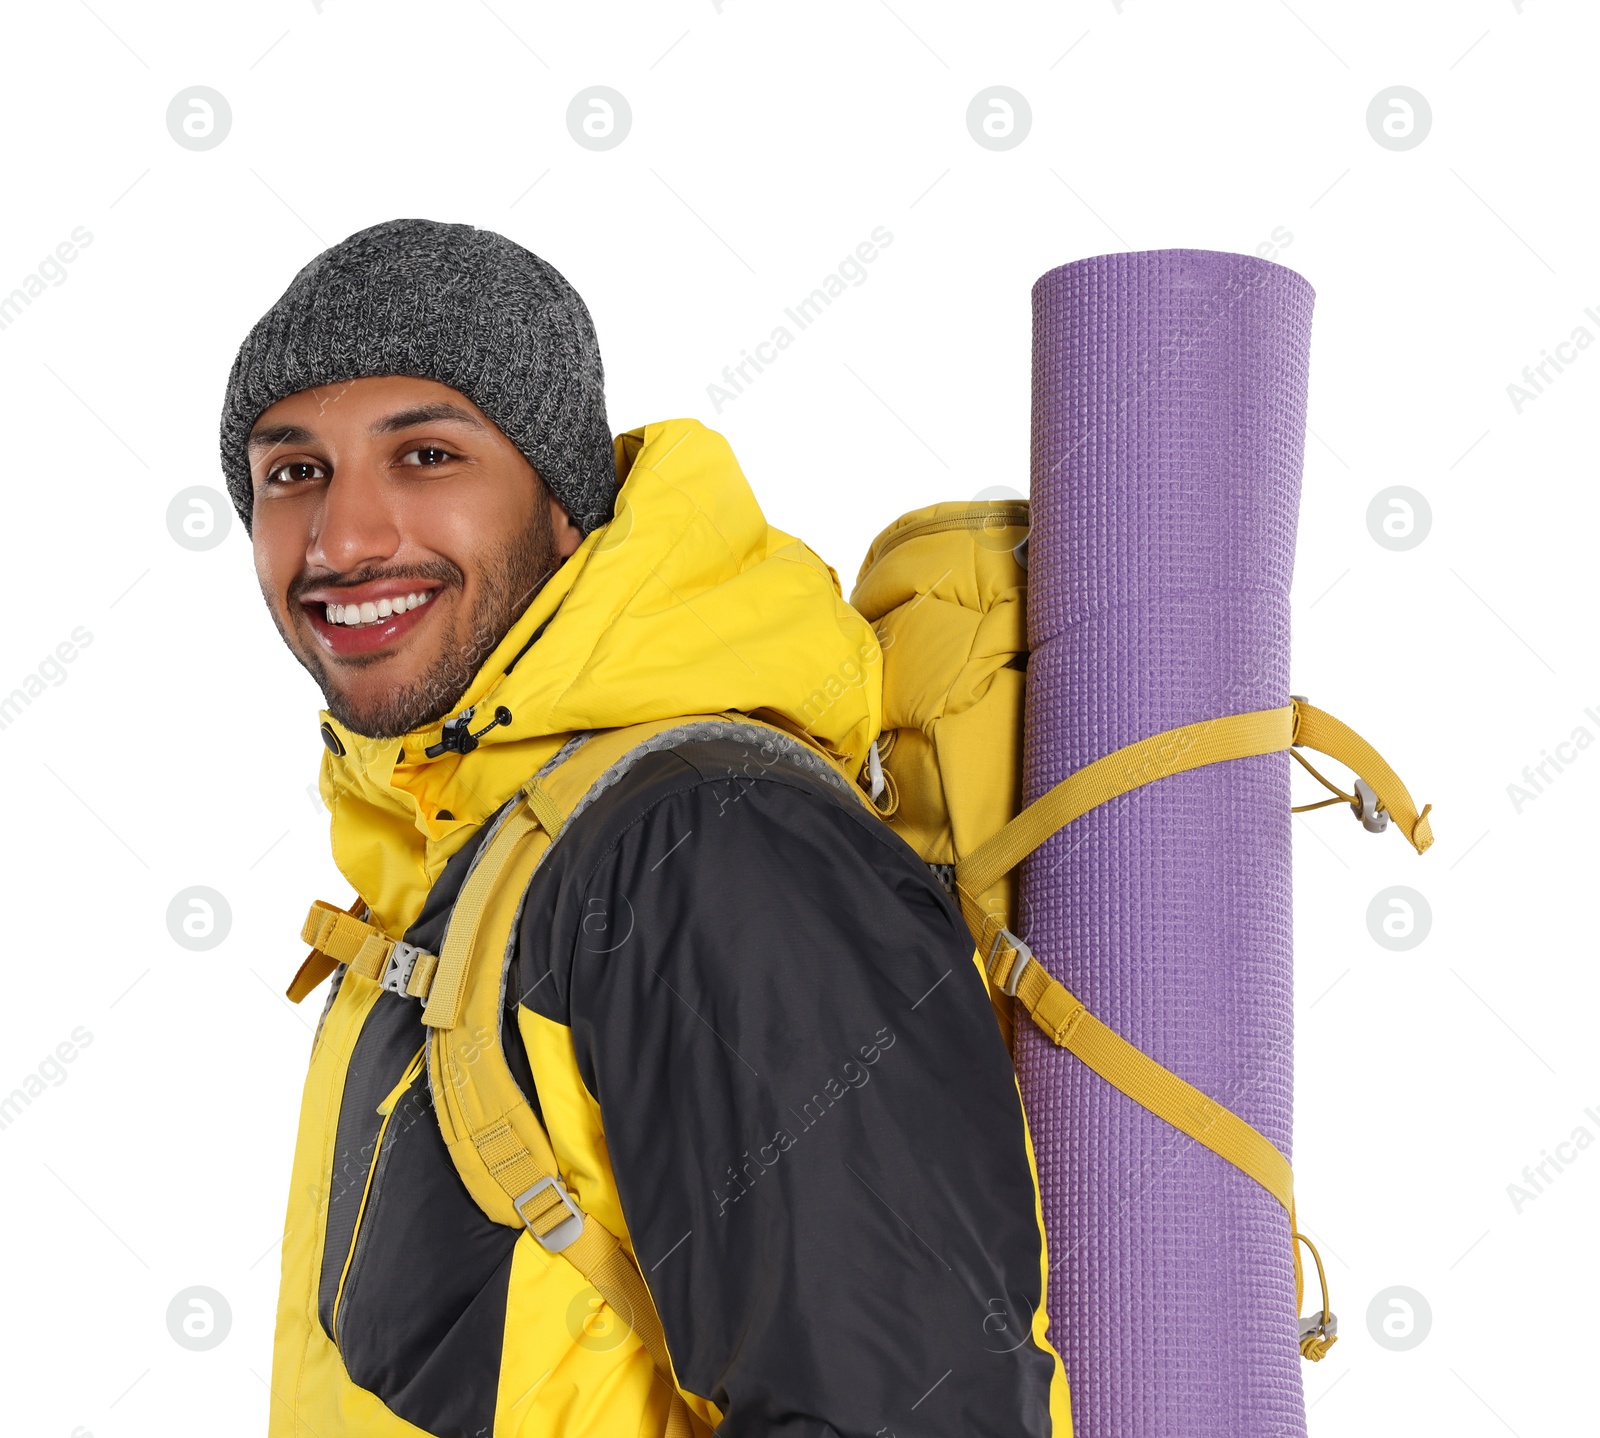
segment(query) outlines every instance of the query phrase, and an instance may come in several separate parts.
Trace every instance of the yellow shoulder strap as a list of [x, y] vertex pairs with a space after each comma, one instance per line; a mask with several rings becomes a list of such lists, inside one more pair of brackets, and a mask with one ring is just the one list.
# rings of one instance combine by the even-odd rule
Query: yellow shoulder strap
[[[483, 1012], [487, 1000], [497, 1005], [500, 973], [524, 889], [551, 839], [534, 806], [553, 812], [542, 800], [531, 799], [531, 785], [479, 859], [459, 898], [441, 958], [443, 984], [435, 983], [424, 1021], [429, 1025], [429, 1078], [442, 1133], [458, 1169], [469, 1180], [480, 1171], [491, 1179], [500, 1197], [491, 1214], [502, 1222], [522, 1223], [547, 1251], [561, 1254], [593, 1285], [617, 1317], [637, 1335], [672, 1394], [668, 1428], [669, 1438], [687, 1438], [710, 1431], [690, 1410], [679, 1392], [660, 1321], [644, 1279], [631, 1255], [608, 1229], [580, 1208], [562, 1181], [549, 1139], [507, 1068], [499, 1045], [478, 1040], [496, 1016]], [[481, 1203], [482, 1185], [468, 1181]]]
[[423, 999], [429, 1081], [440, 1129], [458, 1171], [480, 1207], [499, 1222], [524, 1226], [547, 1251], [561, 1254], [579, 1270], [642, 1343], [671, 1393], [667, 1438], [706, 1438], [713, 1424], [686, 1401], [679, 1389], [654, 1301], [629, 1249], [579, 1205], [563, 1181], [551, 1142], [512, 1074], [498, 1043], [483, 1043], [482, 1035], [499, 1033], [500, 980], [523, 894], [540, 859], [577, 803], [615, 762], [656, 733], [699, 721], [729, 719], [796, 738], [777, 726], [731, 713], [681, 716], [595, 732], [573, 747], [553, 770], [527, 782], [473, 864], [457, 899], [439, 956], [394, 939], [355, 915], [364, 908], [359, 896], [346, 911], [318, 900], [309, 911], [301, 936], [313, 947], [289, 986], [288, 996], [297, 1003], [340, 964], [397, 992]]
[[430, 985], [422, 1020], [429, 1030], [429, 1075], [441, 1128], [457, 1168], [481, 1207], [502, 1222], [526, 1224], [536, 1241], [571, 1261], [640, 1339], [672, 1394], [668, 1433], [674, 1438], [709, 1434], [711, 1416], [692, 1407], [678, 1387], [661, 1324], [646, 1283], [629, 1248], [584, 1209], [563, 1181], [550, 1141], [509, 1068], [499, 1044], [481, 1042], [481, 1034], [499, 1032], [502, 973], [522, 897], [540, 859], [575, 808], [601, 776], [633, 749], [664, 731], [700, 721], [728, 719], [795, 738], [782, 729], [741, 714], [699, 714], [594, 732], [552, 771], [529, 782], [477, 860], [458, 897]]
[[441, 1128], [455, 1163], [480, 1205], [499, 1221], [526, 1225], [537, 1243], [569, 1260], [599, 1292], [618, 1319], [636, 1333], [671, 1393], [668, 1438], [704, 1438], [711, 1425], [687, 1403], [678, 1387], [662, 1327], [646, 1283], [630, 1251], [598, 1220], [584, 1212], [562, 1179], [549, 1139], [511, 1072], [499, 1044], [481, 1042], [482, 1033], [498, 1033], [501, 975], [522, 898], [535, 868], [574, 807], [613, 763], [657, 732], [713, 715], [696, 715], [592, 733], [553, 771], [526, 783], [511, 810], [478, 857], [456, 901], [422, 1018], [429, 1031], [429, 1075]]

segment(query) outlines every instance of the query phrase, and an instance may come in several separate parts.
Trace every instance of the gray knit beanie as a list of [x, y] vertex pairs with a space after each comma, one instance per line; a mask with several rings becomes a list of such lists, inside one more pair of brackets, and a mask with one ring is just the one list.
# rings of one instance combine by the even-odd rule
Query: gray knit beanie
[[422, 219], [395, 219], [361, 230], [322, 252], [302, 268], [273, 307], [253, 326], [237, 354], [228, 380], [220, 429], [221, 460], [229, 492], [248, 533], [252, 517], [252, 484], [245, 442], [259, 415], [278, 400], [305, 389], [362, 377], [404, 374], [436, 380], [464, 394], [495, 423], [533, 466], [584, 535], [611, 519], [617, 482], [612, 438], [604, 406], [602, 362], [590, 314], [580, 296], [552, 265], [495, 231]]

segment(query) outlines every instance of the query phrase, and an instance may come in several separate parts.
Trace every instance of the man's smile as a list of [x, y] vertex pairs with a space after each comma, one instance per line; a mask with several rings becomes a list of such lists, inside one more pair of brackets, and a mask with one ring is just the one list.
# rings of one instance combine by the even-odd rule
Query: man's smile
[[357, 586], [314, 590], [300, 597], [299, 604], [326, 651], [338, 657], [367, 655], [390, 646], [413, 632], [426, 616], [425, 612], [441, 586], [425, 581], [400, 579], [375, 581]]

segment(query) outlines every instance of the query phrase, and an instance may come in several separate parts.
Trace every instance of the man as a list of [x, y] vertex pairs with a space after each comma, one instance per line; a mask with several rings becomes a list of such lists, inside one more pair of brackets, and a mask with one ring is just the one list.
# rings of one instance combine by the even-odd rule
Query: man
[[489, 1216], [440, 1133], [418, 1002], [406, 985], [336, 969], [306, 1083], [286, 1232], [271, 1400], [272, 1434], [661, 1434], [688, 1409], [697, 1428], [733, 1435], [1066, 1434], [1066, 1381], [1043, 1331], [1044, 1252], [1035, 1174], [1012, 1071], [959, 913], [909, 847], [849, 793], [881, 717], [877, 640], [818, 555], [767, 524], [725, 441], [691, 419], [609, 434], [597, 343], [585, 304], [553, 267], [500, 235], [466, 226], [398, 219], [357, 233], [312, 260], [246, 338], [228, 380], [221, 458], [272, 621], [324, 693], [322, 793], [332, 813], [332, 851], [374, 933], [438, 955], [463, 883], [523, 785], [595, 730], [685, 715], [720, 715], [620, 764], [585, 798], [527, 884], [506, 967], [500, 1046], [561, 1167], [562, 1193], [624, 1240], [644, 1277], [671, 1363], [664, 1386], [635, 1330], [538, 1232]]

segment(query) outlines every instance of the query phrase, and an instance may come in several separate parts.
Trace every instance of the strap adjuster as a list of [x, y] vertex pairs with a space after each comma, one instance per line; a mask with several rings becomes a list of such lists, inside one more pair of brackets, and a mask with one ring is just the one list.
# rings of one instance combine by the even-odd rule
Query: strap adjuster
[[[583, 1232], [585, 1216], [557, 1177], [553, 1175], [546, 1175], [513, 1200], [516, 1210], [536, 1240], [549, 1252], [559, 1252], [571, 1245]], [[544, 1235], [534, 1229], [524, 1210], [526, 1203], [547, 1188], [553, 1188], [569, 1215]]]
[[1315, 1336], [1331, 1340], [1337, 1335], [1337, 1316], [1331, 1312], [1320, 1310], [1315, 1313], [1302, 1316], [1299, 1321], [1299, 1337], [1302, 1342], [1310, 1337]]
[[383, 971], [378, 981], [381, 987], [402, 996], [407, 996], [407, 987], [418, 958], [424, 951], [418, 946], [397, 939], [390, 951]]
[[1379, 807], [1376, 793], [1363, 779], [1356, 777], [1353, 787], [1357, 802], [1351, 808], [1367, 832], [1381, 833], [1386, 830], [1390, 817], [1387, 810]]
[[1007, 940], [1016, 953], [1001, 989], [1007, 996], [1015, 998], [1020, 977], [1030, 962], [1034, 962], [1034, 956], [1030, 947], [1017, 935], [1002, 925], [998, 929], [991, 947], [985, 968], [992, 976], [994, 963], [1002, 939]]

